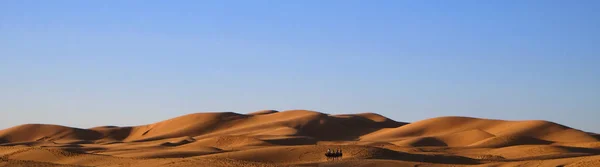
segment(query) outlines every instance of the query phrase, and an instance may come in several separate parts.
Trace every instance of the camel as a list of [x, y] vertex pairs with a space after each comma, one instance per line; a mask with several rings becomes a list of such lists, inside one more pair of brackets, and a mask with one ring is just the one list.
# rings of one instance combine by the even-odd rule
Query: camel
[[336, 149], [338, 150], [334, 151], [330, 149], [329, 148], [325, 154], [325, 156], [326, 156], [328, 160], [335, 160], [341, 158], [342, 158], [343, 154], [341, 149]]

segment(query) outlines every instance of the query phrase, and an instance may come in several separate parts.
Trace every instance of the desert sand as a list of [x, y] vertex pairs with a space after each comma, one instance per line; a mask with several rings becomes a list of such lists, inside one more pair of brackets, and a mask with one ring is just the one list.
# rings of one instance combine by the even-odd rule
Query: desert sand
[[[104, 126], [85, 129], [57, 125], [39, 124], [25, 124], [6, 129], [0, 131], [0, 166], [183, 166], [371, 166], [533, 166], [600, 166], [600, 135], [582, 131], [552, 122], [537, 120], [526, 120], [514, 121], [464, 117], [438, 117], [410, 123], [398, 122], [374, 113], [334, 115], [304, 110], [277, 111], [267, 110], [245, 114], [222, 112], [194, 113], [151, 124], [129, 127]], [[327, 149], [342, 149], [344, 153], [342, 159], [328, 160], [324, 155]]]

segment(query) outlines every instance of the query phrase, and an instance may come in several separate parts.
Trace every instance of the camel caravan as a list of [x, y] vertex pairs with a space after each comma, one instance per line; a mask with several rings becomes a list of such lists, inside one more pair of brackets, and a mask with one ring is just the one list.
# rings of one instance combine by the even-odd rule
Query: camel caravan
[[326, 156], [328, 160], [335, 160], [340, 158], [344, 155], [343, 154], [341, 149], [338, 149], [334, 151], [330, 149], [329, 148], [325, 154], [325, 156]]

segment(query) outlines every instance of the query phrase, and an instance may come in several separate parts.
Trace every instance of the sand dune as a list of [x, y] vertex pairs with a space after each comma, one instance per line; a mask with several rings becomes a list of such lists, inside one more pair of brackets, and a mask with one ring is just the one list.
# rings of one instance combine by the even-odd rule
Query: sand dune
[[[600, 135], [593, 133], [585, 132], [552, 122], [537, 120], [513, 121], [463, 117], [438, 117], [410, 123], [398, 122], [375, 113], [344, 114], [334, 115], [304, 110], [292, 110], [286, 111], [265, 110], [244, 114], [225, 112], [193, 113], [150, 124], [130, 127], [104, 126], [85, 129], [56, 125], [34, 124], [20, 125], [0, 131], [0, 166], [191, 166], [393, 166], [409, 166], [422, 165], [445, 166], [459, 165], [490, 166], [561, 166], [591, 166], [600, 164]], [[327, 149], [341, 149], [345, 152], [341, 160], [330, 161], [323, 155]]]
[[[527, 144], [547, 144], [556, 142], [560, 143], [565, 142], [588, 142], [599, 141], [595, 137], [584, 132], [551, 122], [535, 120], [529, 121], [511, 121], [482, 119], [463, 117], [439, 117], [416, 122], [407, 125], [389, 129], [383, 129], [379, 131], [362, 136], [360, 140], [367, 141], [380, 141], [395, 142], [409, 139], [414, 140], [418, 140], [412, 138], [428, 138], [427, 140], [432, 142], [429, 146], [476, 146], [491, 147]], [[419, 146], [428, 146], [426, 142]], [[464, 136], [470, 137], [464, 140]]]
[[56, 125], [32, 124], [25, 124], [0, 131], [0, 135], [3, 142], [29, 142], [52, 141], [62, 141], [85, 140], [96, 140], [102, 137], [101, 133], [91, 130], [81, 129], [75, 128]]

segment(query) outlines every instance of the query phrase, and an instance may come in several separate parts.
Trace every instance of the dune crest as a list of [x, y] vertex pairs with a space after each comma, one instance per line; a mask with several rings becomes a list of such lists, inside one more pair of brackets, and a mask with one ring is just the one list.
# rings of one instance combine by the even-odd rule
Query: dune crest
[[262, 111], [258, 111], [249, 113], [249, 115], [261, 115], [270, 114], [277, 113], [280, 111], [274, 110], [260, 110]]
[[[103, 126], [85, 129], [57, 125], [37, 124], [27, 124], [0, 130], [0, 166], [20, 164], [40, 165], [129, 166], [185, 166], [193, 165], [226, 166], [339, 165], [343, 166], [376, 164], [396, 166], [425, 164], [436, 165], [478, 165], [486, 166], [526, 164], [530, 161], [543, 160], [548, 166], [587, 163], [591, 159], [600, 160], [600, 140], [598, 134], [585, 132], [552, 122], [538, 120], [520, 121], [513, 121], [451, 116], [433, 118], [411, 123], [398, 122], [376, 113], [338, 114], [334, 115], [308, 110], [263, 110], [246, 114], [230, 112], [212, 112], [187, 114], [151, 124], [127, 127]], [[340, 162], [329, 162], [321, 155], [328, 149], [343, 149], [345, 154]], [[578, 161], [577, 157], [586, 157], [586, 162]], [[183, 158], [179, 160], [163, 158]]]

